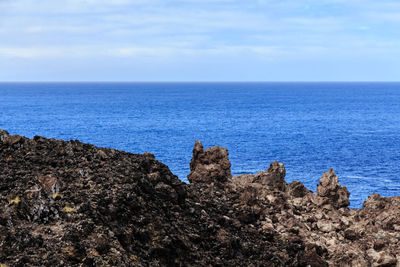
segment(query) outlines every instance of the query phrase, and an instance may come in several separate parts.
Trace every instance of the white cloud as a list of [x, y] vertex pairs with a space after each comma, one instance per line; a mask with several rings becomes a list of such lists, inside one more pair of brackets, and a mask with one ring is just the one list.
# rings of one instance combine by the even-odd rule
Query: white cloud
[[109, 48], [101, 46], [86, 46], [64, 47], [0, 47], [0, 58], [44, 59], [53, 59], [78, 58], [83, 59], [104, 57], [102, 58], [110, 58], [114, 57], [119, 58], [144, 58], [148, 57], [163, 58], [171, 58], [179, 56], [201, 57], [204, 56], [229, 56], [246, 55], [261, 56], [276, 57], [281, 56], [286, 53], [282, 48], [278, 47], [256, 46], [221, 46], [209, 48], [193, 48], [189, 46], [180, 45], [182, 46], [135, 46], [117, 47]]
[[100, 47], [80, 46], [52, 46], [30, 47], [21, 47], [0, 47], [0, 57], [7, 58], [15, 58], [31, 60], [52, 59], [87, 59], [91, 57], [100, 56], [105, 55], [105, 49]]
[[174, 52], [174, 50], [169, 48], [161, 47], [122, 47], [120, 48], [116, 48], [110, 49], [107, 51], [107, 55], [126, 58], [127, 57], [139, 57], [137, 56], [144, 57], [150, 56], [155, 57], [163, 57], [167, 56], [173, 52]]
[[[298, 62], [315, 57], [322, 60], [340, 59], [344, 61], [356, 58], [391, 60], [399, 55], [397, 31], [400, 27], [400, 2], [387, 0], [378, 1], [366, 0], [301, 0], [297, 1], [281, 0], [264, 0], [250, 1], [228, 0], [173, 0], [169, 1], [153, 0], [9, 0], [0, 0], [0, 58], [17, 58], [29, 61], [72, 59], [78, 62], [86, 62], [95, 58], [116, 59], [138, 59], [151, 65], [154, 60], [163, 60], [173, 64], [183, 58], [195, 65], [195, 59], [226, 60], [243, 57], [255, 61], [268, 62], [272, 61]], [[0, 68], [0, 72], [8, 71]]]
[[33, 48], [21, 47], [17, 48], [5, 47], [0, 47], [0, 57], [11, 58], [21, 58], [30, 59], [39, 58], [50, 57], [61, 56], [60, 52], [56, 49], [52, 48]]

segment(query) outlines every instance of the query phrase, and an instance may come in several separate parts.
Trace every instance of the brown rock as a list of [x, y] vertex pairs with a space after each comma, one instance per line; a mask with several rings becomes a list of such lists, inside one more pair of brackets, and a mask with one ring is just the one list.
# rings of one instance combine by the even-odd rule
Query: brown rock
[[284, 179], [285, 177], [286, 171], [283, 164], [276, 161], [272, 163], [271, 162], [270, 166], [267, 171], [260, 172], [255, 176], [254, 181], [254, 182], [269, 186], [270, 187], [275, 188], [281, 191], [285, 191], [287, 184]]
[[373, 245], [374, 250], [379, 251], [383, 249], [386, 245], [386, 244], [385, 240], [380, 240], [382, 239], [375, 241], [374, 246]]
[[98, 157], [103, 160], [109, 159], [108, 158], [108, 157], [106, 153], [102, 150], [99, 150], [97, 153]]
[[223, 229], [221, 229], [217, 232], [216, 236], [217, 240], [222, 243], [225, 244], [229, 244], [230, 242], [230, 236], [228, 232]]
[[5, 141], [10, 137], [9, 133], [7, 131], [0, 129], [0, 143], [4, 142]]
[[143, 153], [144, 156], [152, 159], [155, 159], [155, 155], [154, 154], [149, 152], [147, 152]]
[[49, 194], [54, 194], [59, 193], [62, 185], [61, 181], [52, 175], [50, 174], [46, 175], [37, 175], [36, 178], [37, 180], [40, 184], [43, 189]]
[[321, 248], [315, 245], [307, 245], [305, 249], [304, 253], [300, 259], [299, 266], [304, 266], [317, 267], [328, 266], [327, 262], [321, 257]]
[[301, 182], [297, 181], [294, 181], [288, 185], [288, 193], [292, 196], [296, 198], [301, 197], [303, 197], [313, 191], [308, 190]]
[[379, 194], [373, 194], [369, 196], [368, 197], [364, 202], [363, 205], [363, 209], [366, 210], [380, 210], [384, 209], [387, 203], [386, 199], [381, 197]]
[[251, 206], [257, 203], [260, 193], [260, 187], [256, 185], [253, 185], [249, 184], [249, 185], [244, 188], [243, 188], [242, 192], [240, 196], [240, 200], [247, 205]]
[[350, 229], [346, 229], [344, 232], [344, 237], [349, 240], [354, 241], [360, 238], [360, 237], [354, 230]]
[[269, 169], [256, 175], [250, 174], [235, 176], [230, 183], [230, 166], [226, 149], [215, 147], [204, 150], [200, 142], [196, 142], [191, 165], [191, 184], [184, 184], [150, 153], [142, 155], [93, 146], [75, 141], [66, 142], [58, 140], [36, 137], [32, 140], [16, 136], [11, 137], [4, 131], [0, 132], [0, 265], [15, 266], [260, 266], [396, 266], [400, 260], [400, 197], [387, 198], [373, 195], [366, 200], [362, 210], [347, 210], [348, 193], [345, 187], [341, 187], [332, 169], [322, 177], [315, 195], [299, 182], [285, 184], [285, 167], [277, 162], [272, 163]]
[[316, 226], [317, 224], [317, 226], [320, 231], [328, 233], [333, 231], [335, 230], [335, 226], [328, 220], [318, 220]]
[[390, 266], [396, 266], [397, 262], [396, 256], [391, 253], [387, 251], [382, 251], [378, 252], [373, 249], [371, 249], [367, 251], [369, 257], [372, 258], [373, 262], [372, 266], [377, 266], [381, 267]]
[[332, 168], [328, 172], [324, 173], [322, 177], [319, 181], [319, 185], [317, 186], [316, 197], [317, 204], [321, 206], [327, 205], [331, 205], [333, 207], [337, 209], [341, 208], [346, 207], [350, 204], [349, 197], [350, 193], [345, 186], [341, 186], [338, 181], [338, 178]]
[[243, 187], [252, 183], [253, 183], [255, 175], [251, 174], [241, 174], [239, 175], [234, 175], [232, 181], [237, 185]]
[[18, 135], [12, 135], [5, 139], [4, 143], [9, 145], [13, 145], [18, 143], [22, 141], [21, 140], [23, 141], [23, 137]]
[[231, 163], [229, 162], [227, 149], [217, 146], [203, 150], [203, 146], [200, 141], [196, 141], [193, 151], [193, 157], [190, 164], [190, 168], [191, 172], [188, 176], [188, 180], [192, 183], [225, 182], [232, 178], [230, 167], [231, 167]]
[[178, 199], [178, 195], [175, 189], [169, 185], [164, 183], [158, 183], [155, 187], [159, 194], [169, 200], [177, 201]]

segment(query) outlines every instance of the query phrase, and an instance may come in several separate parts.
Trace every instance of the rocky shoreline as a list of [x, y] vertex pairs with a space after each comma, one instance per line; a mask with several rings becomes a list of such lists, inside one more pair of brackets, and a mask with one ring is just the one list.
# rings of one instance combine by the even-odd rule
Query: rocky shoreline
[[36, 136], [32, 139], [16, 135], [0, 130], [0, 266], [400, 266], [400, 197], [383, 198], [376, 194], [369, 196], [360, 210], [349, 209], [349, 191], [338, 183], [338, 178], [332, 169], [323, 174], [315, 194], [298, 181], [287, 184], [285, 180], [285, 169], [283, 164], [274, 161], [268, 169], [255, 175], [247, 174], [232, 177], [227, 149], [218, 147], [204, 149], [200, 141], [195, 143], [188, 179], [190, 184], [183, 183], [150, 153], [139, 155], [111, 149], [97, 147], [77, 141], [63, 141]]

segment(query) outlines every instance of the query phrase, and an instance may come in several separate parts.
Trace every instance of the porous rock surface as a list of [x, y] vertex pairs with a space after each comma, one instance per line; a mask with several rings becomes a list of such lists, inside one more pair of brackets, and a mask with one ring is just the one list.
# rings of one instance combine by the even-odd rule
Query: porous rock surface
[[201, 142], [196, 140], [193, 152], [193, 157], [190, 164], [190, 168], [191, 172], [187, 177], [190, 182], [194, 183], [225, 182], [232, 178], [231, 171], [230, 169], [231, 165], [228, 158], [228, 153], [227, 149], [217, 146], [204, 150]]
[[167, 166], [157, 161], [151, 153], [141, 155], [97, 147], [77, 141], [64, 141], [37, 137], [30, 139], [0, 131], [0, 264], [7, 266], [329, 266], [399, 266], [400, 244], [400, 197], [386, 198], [375, 195], [369, 197], [360, 211], [347, 209], [348, 191], [339, 185], [336, 175], [330, 171], [321, 178], [318, 192], [314, 194], [298, 182], [287, 184], [284, 179], [285, 171], [283, 164], [274, 161], [268, 169], [255, 175], [250, 174], [231, 177], [227, 150], [218, 147], [204, 150], [200, 142], [196, 142], [191, 165], [191, 184], [183, 183], [171, 173]]
[[330, 171], [324, 173], [322, 177], [319, 181], [319, 185], [317, 187], [316, 193], [316, 197], [317, 203], [321, 206], [327, 205], [331, 205], [337, 209], [344, 207], [348, 207], [350, 203], [349, 200], [350, 193], [345, 186], [341, 186], [338, 181], [338, 178], [335, 173], [333, 169], [328, 170]]

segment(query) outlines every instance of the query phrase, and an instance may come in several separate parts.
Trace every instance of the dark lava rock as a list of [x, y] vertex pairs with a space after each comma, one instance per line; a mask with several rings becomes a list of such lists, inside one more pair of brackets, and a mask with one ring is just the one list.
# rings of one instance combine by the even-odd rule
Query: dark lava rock
[[[274, 233], [261, 233], [243, 224], [239, 218], [253, 218], [255, 214], [246, 210], [232, 209], [234, 202], [225, 196], [225, 189], [206, 184], [191, 187], [183, 183], [163, 164], [157, 161], [151, 153], [141, 155], [97, 147], [77, 141], [62, 141], [35, 136], [34, 140], [19, 136], [9, 136], [7, 132], [0, 131], [0, 263], [9, 266], [200, 266], [258, 266], [265, 265], [272, 266], [293, 265], [296, 261], [283, 250], [292, 250], [291, 245], [273, 238]], [[191, 166], [194, 173], [191, 177], [196, 181], [225, 181], [231, 177], [227, 150], [217, 147], [203, 151], [199, 142]]]
[[4, 130], [0, 129], [0, 143], [4, 142], [7, 138], [8, 140], [9, 135], [10, 136], [8, 132]]
[[325, 204], [331, 205], [335, 208], [340, 209], [338, 208], [346, 207], [350, 204], [349, 199], [350, 193], [345, 186], [341, 186], [338, 181], [338, 178], [335, 173], [333, 169], [328, 170], [330, 171], [324, 173], [322, 177], [319, 181], [319, 184], [317, 188], [316, 197], [319, 205], [327, 205]]
[[315, 195], [299, 182], [294, 182], [288, 185], [285, 181], [285, 169], [282, 163], [273, 162], [267, 170], [255, 174], [247, 174], [231, 177], [227, 149], [215, 147], [204, 150], [200, 142], [196, 142], [191, 163], [190, 185], [183, 183], [150, 153], [132, 154], [82, 143], [77, 140], [63, 141], [35, 136], [33, 140], [17, 135], [11, 136], [5, 131], [0, 131], [0, 266], [361, 266], [396, 266], [400, 261], [400, 197], [384, 198], [374, 194], [365, 201], [363, 209], [358, 211], [347, 209], [349, 192], [338, 183], [338, 179], [332, 169], [322, 177]]
[[268, 167], [267, 171], [260, 172], [255, 176], [254, 181], [259, 183], [263, 185], [278, 189], [278, 190], [283, 191], [286, 189], [287, 184], [284, 179], [286, 174], [286, 171], [283, 163], [280, 163], [276, 161], [272, 163], [271, 163], [269, 169]]
[[300, 198], [303, 197], [313, 191], [308, 190], [301, 182], [297, 181], [294, 181], [288, 185], [288, 190], [289, 194], [296, 198]]
[[228, 153], [227, 149], [217, 146], [203, 150], [203, 146], [200, 141], [196, 141], [193, 151], [193, 157], [190, 164], [190, 168], [191, 172], [188, 176], [188, 180], [192, 183], [200, 183], [221, 182], [225, 182], [232, 178], [230, 167], [232, 166], [228, 158]]

